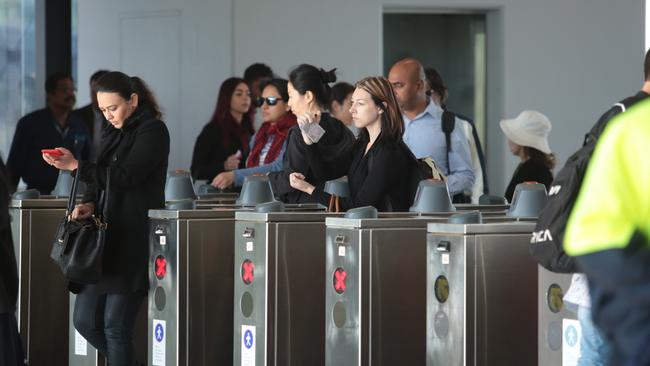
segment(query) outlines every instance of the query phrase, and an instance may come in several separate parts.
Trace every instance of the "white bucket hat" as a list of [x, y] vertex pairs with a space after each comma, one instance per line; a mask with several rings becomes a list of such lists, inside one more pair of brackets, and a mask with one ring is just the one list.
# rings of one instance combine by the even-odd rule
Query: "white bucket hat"
[[548, 141], [548, 135], [552, 127], [551, 123], [547, 117], [541, 113], [536, 111], [526, 110], [519, 114], [515, 119], [505, 119], [500, 121], [500, 126], [507, 138], [518, 145], [532, 147], [546, 154], [550, 154], [551, 150]]

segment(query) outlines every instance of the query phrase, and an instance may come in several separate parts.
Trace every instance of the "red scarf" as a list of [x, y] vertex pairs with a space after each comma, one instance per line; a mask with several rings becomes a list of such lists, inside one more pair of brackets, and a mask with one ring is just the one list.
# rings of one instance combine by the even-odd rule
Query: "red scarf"
[[286, 112], [279, 120], [274, 123], [268, 122], [263, 123], [256, 135], [253, 147], [247, 161], [247, 168], [259, 166], [259, 158], [262, 150], [269, 138], [274, 137], [272, 144], [264, 159], [263, 165], [271, 163], [276, 159], [280, 152], [289, 130], [292, 127], [296, 124], [296, 117], [290, 112]]

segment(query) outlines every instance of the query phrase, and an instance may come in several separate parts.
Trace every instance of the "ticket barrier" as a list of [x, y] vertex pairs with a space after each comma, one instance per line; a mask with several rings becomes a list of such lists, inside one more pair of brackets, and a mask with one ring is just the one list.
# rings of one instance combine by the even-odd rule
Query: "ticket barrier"
[[[343, 215], [330, 213], [272, 212], [268, 213], [246, 212], [237, 212], [235, 231], [235, 278], [233, 348], [235, 365], [324, 365], [325, 321], [325, 289], [329, 282], [322, 275], [325, 271], [325, 220]], [[410, 218], [421, 214], [406, 212], [402, 213], [380, 213], [381, 218]], [[425, 235], [425, 223], [421, 227], [423, 243]], [[433, 214], [445, 218], [453, 213]]]
[[541, 266], [538, 266], [538, 362], [539, 366], [553, 366], [557, 365], [568, 366], [573, 366], [577, 364], [577, 360], [580, 354], [580, 346], [581, 328], [577, 319], [576, 309], [568, 309], [563, 299], [571, 284], [572, 274], [554, 273], [549, 271]]
[[[410, 218], [374, 219], [357, 219], [335, 218], [327, 219], [326, 308], [326, 365], [421, 364], [426, 364], [426, 296], [427, 290], [426, 235], [427, 225], [431, 223], [445, 223], [455, 212], [422, 215]], [[505, 217], [502, 211], [483, 212], [486, 222], [525, 222], [535, 218]]]
[[537, 264], [528, 251], [530, 236], [535, 226], [534, 222], [494, 222], [475, 224], [448, 224], [432, 223], [428, 225], [426, 257], [427, 272], [426, 279], [427, 313], [426, 330], [426, 364], [455, 366], [466, 365], [535, 365], [537, 361]]
[[235, 230], [235, 259], [234, 276], [235, 280], [233, 345], [234, 365], [322, 365], [324, 358], [323, 348], [324, 340], [324, 321], [320, 319], [324, 311], [324, 281], [322, 274], [325, 269], [325, 218], [330, 217], [339, 217], [343, 214], [320, 212], [237, 212]]
[[425, 361], [425, 343], [426, 333], [425, 322], [426, 300], [425, 276], [426, 272], [426, 224], [433, 221], [445, 222], [452, 213], [442, 213], [432, 217], [368, 218], [326, 218], [325, 315], [325, 364], [333, 366], [360, 365], [423, 365]]
[[[183, 210], [150, 210], [150, 252], [149, 271], [150, 287], [148, 299], [148, 365], [231, 365], [233, 361], [233, 293], [235, 212], [239, 210], [252, 210], [251, 206], [224, 205], [205, 209]], [[325, 207], [318, 205], [288, 205], [286, 210], [322, 211]]]
[[40, 198], [24, 199], [12, 199], [9, 208], [14, 249], [17, 261], [19, 281], [19, 292], [16, 316], [20, 333], [26, 349], [26, 357], [30, 365], [65, 365], [67, 361], [68, 308], [69, 304], [67, 281], [56, 264], [50, 259], [50, 253], [57, 228], [65, 214], [68, 198], [59, 199], [46, 196]]

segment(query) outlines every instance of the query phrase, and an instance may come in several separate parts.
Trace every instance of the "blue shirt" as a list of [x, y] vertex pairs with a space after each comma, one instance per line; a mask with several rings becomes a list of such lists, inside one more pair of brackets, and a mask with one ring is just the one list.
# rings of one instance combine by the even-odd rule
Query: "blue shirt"
[[[288, 140], [285, 140], [283, 144], [280, 152], [274, 161], [268, 164], [249, 168], [233, 170], [234, 176], [235, 177], [234, 186], [238, 187], [242, 186], [246, 176], [257, 174], [266, 174], [283, 170], [283, 159], [286, 151]], [[252, 148], [255, 137], [255, 134], [251, 138], [250, 145]], [[260, 155], [260, 161], [263, 161], [263, 159]]]
[[405, 130], [403, 140], [417, 158], [431, 157], [447, 177], [448, 190], [451, 195], [465, 192], [471, 193], [474, 181], [474, 176], [469, 145], [460, 125], [460, 120], [456, 117], [456, 127], [451, 134], [451, 149], [448, 162], [446, 147], [445, 135], [442, 129], [442, 117], [443, 109], [434, 103], [429, 101], [426, 109], [412, 120], [404, 115]]

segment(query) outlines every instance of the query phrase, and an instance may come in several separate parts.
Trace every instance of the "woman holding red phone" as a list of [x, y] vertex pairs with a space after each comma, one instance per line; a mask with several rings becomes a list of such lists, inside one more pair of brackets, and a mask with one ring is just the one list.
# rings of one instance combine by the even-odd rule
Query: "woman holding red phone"
[[110, 124], [103, 132], [97, 163], [76, 160], [68, 149], [57, 147], [61, 155], [43, 152], [45, 161], [59, 169], [74, 171], [82, 181], [89, 185], [89, 189], [82, 202], [72, 211], [72, 218], [76, 220], [89, 218], [95, 211], [96, 202], [109, 183], [106, 220], [108, 224], [103, 259], [103, 272], [97, 284], [89, 285], [70, 284], [69, 289], [77, 294], [73, 318], [75, 328], [95, 347], [108, 358], [108, 365], [131, 365], [135, 363], [132, 341], [135, 318], [148, 290], [147, 264], [148, 260], [148, 210], [164, 207], [164, 192], [169, 150], [169, 134], [152, 93], [141, 79], [118, 72], [109, 72], [97, 81], [97, 97], [99, 108]]

